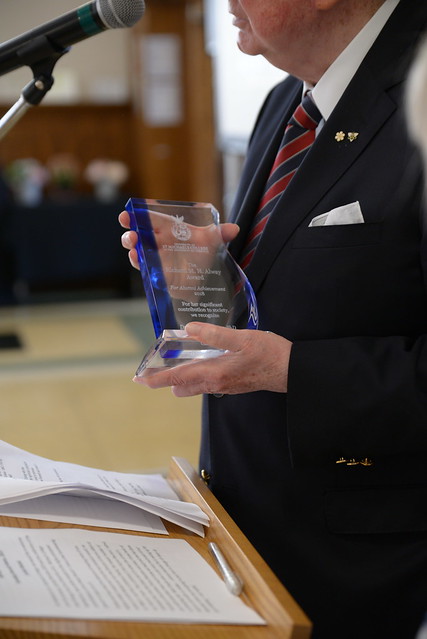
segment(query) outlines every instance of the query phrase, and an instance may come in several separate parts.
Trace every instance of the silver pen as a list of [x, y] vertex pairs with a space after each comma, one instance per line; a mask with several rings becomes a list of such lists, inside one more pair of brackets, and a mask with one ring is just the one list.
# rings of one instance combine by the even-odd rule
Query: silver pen
[[221, 573], [227, 588], [234, 595], [238, 596], [241, 594], [243, 587], [243, 583], [239, 576], [233, 571], [218, 546], [215, 542], [211, 542], [207, 545], [212, 554]]

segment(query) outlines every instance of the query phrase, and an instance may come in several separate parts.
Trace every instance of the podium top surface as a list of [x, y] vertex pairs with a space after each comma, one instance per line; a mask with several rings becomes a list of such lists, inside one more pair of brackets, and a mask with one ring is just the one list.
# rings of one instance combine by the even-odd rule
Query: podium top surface
[[[266, 626], [244, 626], [154, 623], [113, 621], [12, 618], [0, 618], [0, 638], [11, 639], [34, 638], [34, 639], [91, 637], [101, 639], [213, 639], [221, 637], [235, 639], [310, 639], [311, 625], [307, 617], [246, 538], [187, 461], [179, 458], [172, 458], [167, 478], [182, 500], [198, 504], [211, 520], [204, 539], [166, 521], [169, 537], [186, 540], [211, 565], [217, 570], [207, 544], [212, 541], [217, 543], [227, 558], [231, 567], [243, 581], [244, 585], [241, 597], [244, 602], [258, 612], [266, 621]], [[0, 516], [0, 525], [26, 528], [47, 528], [80, 527], [61, 524]]]

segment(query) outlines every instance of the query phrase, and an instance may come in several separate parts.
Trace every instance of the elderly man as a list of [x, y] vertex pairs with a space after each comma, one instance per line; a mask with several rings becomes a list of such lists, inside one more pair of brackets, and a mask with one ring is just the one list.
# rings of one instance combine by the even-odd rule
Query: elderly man
[[[229, 248], [245, 270], [258, 298], [261, 331], [245, 331], [195, 323], [187, 325], [187, 334], [229, 352], [215, 360], [194, 363], [153, 374], [141, 381], [152, 388], [171, 386], [178, 397], [205, 393], [200, 467], [209, 486], [311, 618], [316, 639], [413, 639], [427, 603], [427, 298], [423, 242], [421, 169], [418, 155], [406, 133], [403, 104], [404, 82], [420, 35], [427, 24], [427, 3], [413, 0], [229, 0], [240, 49], [250, 55], [261, 54], [274, 65], [292, 74], [267, 97], [252, 135], [231, 221], [241, 228]], [[126, 232], [122, 241], [135, 265], [135, 234]], [[299, 141], [281, 142], [289, 120]], [[238, 228], [225, 224], [224, 236], [229, 241]], [[121, 224], [128, 226], [127, 214], [121, 214]]]

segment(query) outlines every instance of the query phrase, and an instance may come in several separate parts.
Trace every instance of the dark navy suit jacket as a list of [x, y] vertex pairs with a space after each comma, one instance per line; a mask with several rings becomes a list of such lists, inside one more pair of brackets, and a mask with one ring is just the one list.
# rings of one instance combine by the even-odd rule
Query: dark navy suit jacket
[[[275, 332], [293, 341], [287, 394], [262, 392], [205, 399], [200, 467], [211, 475], [209, 486], [314, 622], [314, 638], [412, 639], [427, 607], [427, 304], [423, 215], [423, 179], [418, 154], [406, 134], [403, 104], [405, 81], [418, 40], [427, 23], [427, 2], [416, 0], [401, 0], [319, 135], [302, 166], [276, 205], [247, 273], [258, 299], [261, 329]], [[287, 121], [301, 98], [302, 84], [290, 76], [267, 97], [252, 135], [232, 218], [241, 226], [240, 236], [231, 246], [232, 254], [238, 259]], [[334, 208], [359, 200], [365, 223], [309, 228], [310, 219]], [[347, 136], [338, 142], [334, 135], [342, 130]], [[347, 139], [348, 132], [359, 133], [354, 141]]]

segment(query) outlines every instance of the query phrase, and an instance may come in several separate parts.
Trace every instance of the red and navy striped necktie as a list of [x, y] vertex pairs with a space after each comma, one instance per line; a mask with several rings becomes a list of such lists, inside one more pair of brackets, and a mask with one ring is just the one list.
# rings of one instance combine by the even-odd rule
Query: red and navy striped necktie
[[277, 200], [286, 188], [308, 152], [315, 139], [315, 131], [322, 117], [309, 92], [297, 108], [286, 126], [285, 133], [267, 182], [265, 190], [248, 236], [240, 263], [241, 269], [246, 269], [253, 256], [259, 240]]

